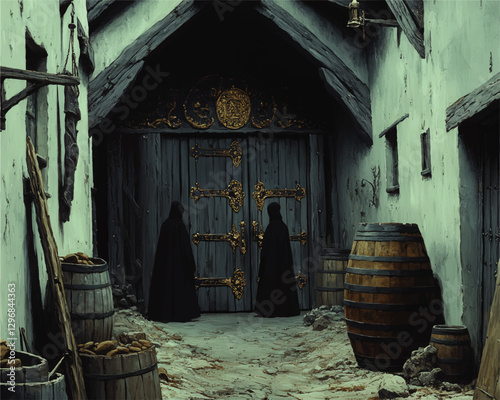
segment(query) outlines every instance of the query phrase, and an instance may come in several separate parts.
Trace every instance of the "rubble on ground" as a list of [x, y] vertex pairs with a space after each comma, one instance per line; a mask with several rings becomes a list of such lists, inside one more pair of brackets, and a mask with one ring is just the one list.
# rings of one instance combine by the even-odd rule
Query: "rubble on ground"
[[329, 306], [323, 305], [318, 308], [316, 308], [305, 314], [303, 318], [303, 322], [304, 326], [312, 326], [314, 331], [319, 331], [327, 328], [335, 323], [345, 320], [343, 306], [338, 305]]

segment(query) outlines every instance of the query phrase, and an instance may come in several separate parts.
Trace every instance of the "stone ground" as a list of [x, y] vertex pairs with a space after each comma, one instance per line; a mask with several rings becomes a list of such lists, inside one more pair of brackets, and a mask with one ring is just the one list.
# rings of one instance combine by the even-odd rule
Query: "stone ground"
[[[152, 323], [136, 311], [120, 310], [115, 315], [115, 332], [145, 332], [150, 340], [160, 345], [157, 354], [159, 366], [167, 370], [169, 381], [161, 382], [163, 399], [301, 399], [305, 400], [326, 399], [343, 399], [364, 400], [379, 399], [378, 390], [382, 378], [388, 374], [360, 369], [357, 365], [349, 343], [344, 322], [339, 320], [323, 331], [313, 331], [312, 327], [305, 327], [302, 322], [303, 316], [268, 319], [254, 317], [252, 313], [204, 314], [195, 321], [186, 323]], [[469, 387], [463, 387], [450, 391], [434, 388], [410, 387], [410, 399], [433, 400], [442, 399], [471, 400], [473, 392]]]

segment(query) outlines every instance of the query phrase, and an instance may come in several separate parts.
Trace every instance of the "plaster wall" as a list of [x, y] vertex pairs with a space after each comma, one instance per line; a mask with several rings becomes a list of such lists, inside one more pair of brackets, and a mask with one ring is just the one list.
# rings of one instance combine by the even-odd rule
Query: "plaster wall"
[[[28, 176], [26, 162], [26, 99], [12, 108], [6, 115], [6, 129], [0, 133], [0, 166], [1, 184], [0, 207], [0, 268], [1, 286], [0, 337], [7, 338], [7, 284], [16, 283], [16, 335], [21, 327], [26, 327], [29, 340], [33, 341], [27, 237], [27, 211], [23, 199], [23, 178]], [[64, 87], [50, 85], [40, 91], [39, 104], [38, 134], [47, 139], [38, 146], [37, 151], [47, 159], [48, 165], [42, 172], [46, 192], [50, 194], [48, 205], [53, 233], [61, 255], [79, 250], [92, 255], [92, 230], [90, 190], [92, 186], [90, 142], [88, 137], [87, 116], [87, 79], [80, 70], [79, 101], [82, 117], [77, 126], [78, 132], [79, 159], [75, 175], [75, 189], [70, 221], [63, 224], [59, 224], [59, 192], [58, 141], [64, 144]], [[65, 62], [69, 40], [68, 24], [71, 20], [71, 6], [60, 20], [59, 0], [29, 0], [21, 1], [8, 0], [0, 2], [1, 34], [1, 65], [21, 69], [26, 69], [26, 47], [25, 36], [28, 29], [36, 44], [47, 51], [46, 72], [61, 73]], [[47, 274], [33, 204], [27, 209], [33, 216], [32, 228], [35, 239], [35, 250], [39, 269], [42, 301], [46, 301]], [[7, 79], [5, 84], [7, 100], [26, 86], [26, 81]], [[87, 30], [86, 5], [84, 0], [75, 0], [75, 14]], [[78, 62], [78, 40], [75, 33], [75, 49]]]
[[[424, 1], [426, 58], [421, 59], [404, 34], [393, 28], [383, 28], [371, 38], [367, 55], [369, 62], [374, 142], [372, 147], [364, 147], [356, 139], [349, 122], [342, 124], [336, 137], [337, 190], [342, 243], [350, 248], [359, 222], [405, 222], [418, 224], [425, 241], [433, 269], [442, 286], [445, 318], [447, 324], [461, 324], [463, 315], [463, 289], [460, 250], [460, 190], [458, 128], [447, 132], [445, 126], [446, 108], [500, 71], [500, 32], [497, 25], [500, 15], [500, 2], [485, 0], [480, 2], [464, 0], [460, 1]], [[377, 136], [406, 113], [410, 116], [398, 125], [398, 141], [400, 194], [396, 195], [386, 194], [386, 140]], [[421, 157], [420, 134], [430, 128], [432, 177], [421, 177]], [[377, 207], [370, 203], [372, 193], [371, 186], [361, 187], [362, 178], [376, 184]], [[475, 326], [467, 326], [473, 331]]]
[[156, 23], [164, 18], [177, 6], [184, 0], [145, 0], [140, 1], [136, 1], [121, 14], [120, 18], [116, 18], [111, 21], [92, 33], [92, 43], [95, 53], [95, 65], [94, 78], [116, 59], [128, 45], [132, 44], [139, 37]]

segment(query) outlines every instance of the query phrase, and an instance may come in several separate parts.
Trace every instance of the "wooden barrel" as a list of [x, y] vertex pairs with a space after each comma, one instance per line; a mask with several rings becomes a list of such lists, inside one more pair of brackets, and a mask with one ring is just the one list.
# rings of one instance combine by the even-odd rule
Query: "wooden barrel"
[[437, 294], [430, 263], [421, 234], [416, 224], [395, 224], [362, 223], [356, 233], [348, 264], [345, 282], [344, 301], [347, 329], [351, 344], [359, 366], [373, 370], [392, 371], [401, 370], [404, 362], [416, 348], [428, 344], [432, 325], [418, 313], [427, 309]]
[[97, 258], [92, 258], [94, 265], [89, 265], [69, 263], [62, 263], [63, 279], [67, 302], [71, 316], [72, 329], [77, 343], [84, 343], [90, 341], [98, 342], [111, 339], [113, 329], [114, 307], [110, 278], [107, 264], [104, 260]]
[[157, 364], [156, 351], [154, 346], [153, 346], [141, 352], [108, 356], [81, 354], [82, 364], [84, 374], [87, 397], [90, 399], [122, 400], [123, 399], [138, 400], [149, 399], [154, 400], [162, 398]]
[[0, 382], [0, 396], [1, 400], [20, 399], [63, 400], [67, 400], [68, 399], [65, 382], [64, 375], [56, 373], [53, 379], [41, 382], [34, 382], [20, 383], [16, 382], [14, 389], [14, 391], [8, 389], [13, 387], [8, 383]]
[[432, 334], [430, 340], [430, 344], [437, 348], [438, 367], [442, 370], [443, 376], [443, 380], [451, 382], [465, 382], [470, 380], [473, 375], [473, 354], [470, 337], [467, 328], [463, 326], [435, 325], [432, 330]]
[[320, 257], [319, 266], [316, 272], [316, 280], [317, 306], [325, 305], [330, 306], [343, 304], [344, 294], [344, 283], [345, 273], [348, 261], [350, 250], [328, 248], [324, 249]]
[[37, 355], [22, 351], [17, 351], [12, 356], [21, 360], [21, 367], [15, 368], [14, 371], [14, 375], [8, 375], [11, 371], [9, 367], [4, 368], [0, 368], [0, 382], [5, 383], [12, 379], [17, 383], [36, 382], [48, 382], [49, 370], [47, 360]]

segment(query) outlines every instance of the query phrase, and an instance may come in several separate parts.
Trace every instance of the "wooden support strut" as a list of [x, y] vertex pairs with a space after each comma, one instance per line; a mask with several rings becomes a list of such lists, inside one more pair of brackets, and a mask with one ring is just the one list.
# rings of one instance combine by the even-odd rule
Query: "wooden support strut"
[[49, 277], [48, 281], [54, 303], [54, 311], [56, 315], [57, 323], [66, 347], [62, 349], [62, 353], [67, 354], [65, 361], [66, 376], [72, 399], [86, 400], [86, 394], [81, 361], [71, 326], [71, 321], [62, 280], [62, 270], [57, 247], [52, 229], [40, 170], [34, 148], [30, 138], [28, 136], [27, 141], [27, 165], [31, 190], [33, 195], [39, 233], [47, 268], [47, 272]]
[[[39, 89], [50, 84], [75, 86], [79, 85], [80, 81], [78, 77], [59, 74], [53, 74], [49, 73], [25, 70], [7, 67], [0, 67], [0, 93], [1, 97], [0, 124], [0, 130], [6, 130], [6, 113], [13, 107]], [[10, 79], [25, 80], [32, 83], [32, 84], [7, 100], [4, 97], [4, 83], [5, 79]]]

